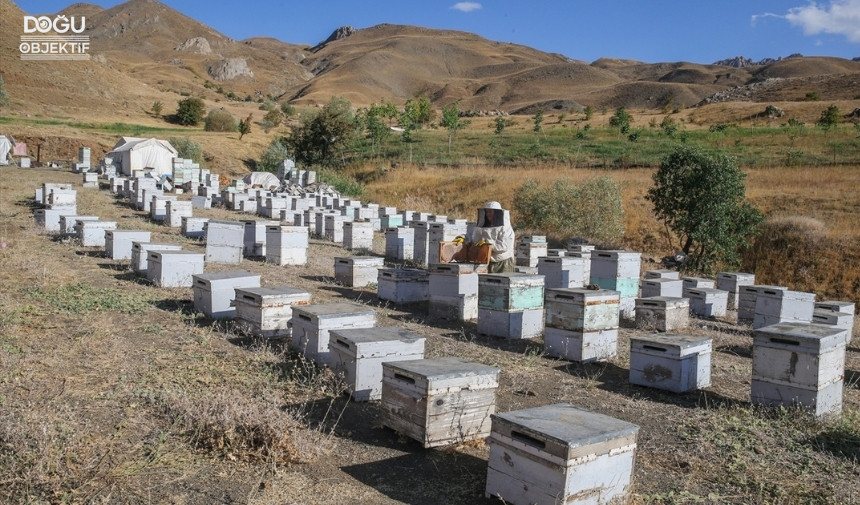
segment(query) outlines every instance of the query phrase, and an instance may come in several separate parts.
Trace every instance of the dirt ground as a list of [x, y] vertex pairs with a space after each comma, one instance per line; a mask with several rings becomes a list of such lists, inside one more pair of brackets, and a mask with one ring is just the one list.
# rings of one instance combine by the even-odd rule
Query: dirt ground
[[[355, 403], [343, 394], [343, 382], [329, 371], [313, 367], [278, 342], [263, 342], [240, 335], [231, 321], [213, 321], [194, 311], [191, 289], [161, 289], [149, 285], [130, 272], [127, 261], [108, 260], [102, 250], [59, 239], [35, 227], [33, 193], [43, 182], [73, 182], [78, 190], [78, 212], [118, 221], [118, 228], [151, 230], [154, 241], [179, 243], [186, 249], [203, 251], [203, 244], [155, 222], [105, 190], [80, 188], [81, 176], [62, 170], [1, 167], [0, 176], [0, 482], [2, 503], [346, 504], [501, 504], [484, 496], [489, 447], [479, 440], [431, 450], [382, 426], [379, 402]], [[455, 324], [427, 317], [425, 305], [397, 306], [377, 299], [374, 288], [344, 288], [333, 280], [334, 257], [352, 254], [336, 244], [312, 238], [306, 267], [279, 267], [246, 258], [238, 268], [260, 274], [264, 286], [288, 285], [310, 291], [314, 302], [355, 301], [375, 309], [378, 326], [400, 326], [426, 338], [426, 356], [456, 356], [501, 368], [495, 408], [500, 412], [564, 402], [639, 425], [631, 503], [860, 503], [860, 349], [856, 337], [847, 348], [842, 417], [822, 422], [795, 408], [764, 408], [750, 405], [751, 328], [735, 324], [736, 313], [719, 320], [693, 319], [688, 334], [712, 337], [712, 385], [694, 393], [676, 394], [629, 384], [629, 337], [645, 332], [623, 319], [616, 357], [604, 363], [579, 364], [544, 356], [542, 339], [508, 340], [478, 335], [475, 322]], [[221, 208], [194, 211], [196, 216], [235, 219], [255, 219]], [[382, 254], [385, 239], [377, 232], [373, 253]], [[206, 271], [235, 270], [237, 266], [206, 264]]]

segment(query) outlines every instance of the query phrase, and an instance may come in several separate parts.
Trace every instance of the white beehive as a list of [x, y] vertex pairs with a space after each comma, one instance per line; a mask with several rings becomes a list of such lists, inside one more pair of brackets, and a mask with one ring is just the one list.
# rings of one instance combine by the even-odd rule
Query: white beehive
[[364, 256], [355, 256], [351, 257], [335, 257], [334, 262], [334, 272], [335, 280], [342, 285], [349, 287], [365, 287], [378, 282], [379, 269], [384, 268], [384, 258], [380, 257]]
[[467, 232], [467, 227], [466, 223], [461, 221], [453, 222], [444, 221], [442, 222], [434, 222], [429, 224], [428, 235], [427, 264], [435, 264], [440, 263], [440, 243], [452, 241], [458, 236], [465, 236]]
[[331, 368], [344, 376], [354, 401], [367, 401], [380, 399], [382, 394], [382, 366], [384, 362], [424, 359], [425, 338], [413, 332], [397, 327], [374, 327], [375, 328], [329, 330], [330, 339], [329, 343], [331, 363]]
[[682, 297], [645, 297], [636, 299], [636, 314], [635, 321], [637, 328], [654, 330], [664, 332], [669, 332], [686, 328], [689, 324], [690, 300]]
[[795, 291], [775, 289], [764, 289], [759, 291], [756, 298], [755, 313], [753, 321], [753, 328], [756, 329], [783, 322], [796, 322], [807, 323], [812, 322], [815, 302], [815, 294]]
[[522, 236], [517, 244], [516, 251], [515, 262], [517, 266], [534, 267], [538, 266], [539, 258], [546, 257], [548, 249], [545, 236]]
[[667, 269], [656, 269], [652, 270], [645, 271], [644, 278], [647, 279], [671, 279], [680, 280], [680, 274], [678, 271]]
[[60, 220], [63, 215], [75, 215], [78, 210], [74, 207], [69, 208], [58, 209], [34, 209], [34, 219], [36, 226], [52, 232], [60, 231]]
[[166, 225], [173, 228], [180, 228], [182, 225], [182, 217], [191, 217], [193, 214], [193, 208], [191, 200], [168, 200], [166, 203], [164, 223]]
[[69, 191], [73, 191], [73, 185], [69, 183], [43, 183], [40, 188], [35, 189], [35, 203], [42, 205], [46, 205], [48, 202], [48, 195], [55, 190]]
[[178, 244], [156, 243], [133, 241], [132, 246], [131, 266], [133, 271], [139, 274], [146, 274], [148, 267], [148, 250], [155, 250], [178, 251], [182, 249], [182, 246]]
[[755, 284], [755, 275], [750, 273], [732, 272], [721, 272], [717, 274], [716, 283], [716, 288], [729, 292], [727, 308], [730, 310], [737, 310], [739, 303], [740, 288], [743, 286], [750, 286]]
[[544, 320], [543, 302], [544, 294], [544, 276], [516, 273], [500, 273], [498, 274], [479, 274], [477, 331], [481, 334], [514, 339], [538, 337], [543, 332]]
[[67, 215], [59, 215], [59, 237], [64, 238], [75, 237], [77, 233], [75, 229], [76, 220], [98, 220], [99, 216], [85, 216], [73, 214]]
[[853, 302], [841, 301], [823, 301], [815, 303], [815, 309], [813, 313], [813, 322], [821, 324], [830, 324], [847, 330], [847, 338], [849, 344], [853, 336], [853, 332], [855, 313], [855, 305]]
[[845, 370], [846, 330], [831, 326], [805, 323], [789, 322], [775, 324], [755, 330], [753, 334], [753, 352], [751, 394], [751, 403], [769, 405], [786, 405], [799, 404], [819, 417], [840, 414], [842, 409], [842, 393]]
[[578, 362], [602, 361], [614, 357], [617, 353], [617, 343], [620, 313], [619, 311], [620, 295], [617, 291], [574, 288], [562, 288], [546, 290], [545, 309], [544, 350], [547, 355]]
[[219, 271], [221, 272], [203, 273], [193, 275], [193, 302], [195, 310], [202, 313], [207, 317], [217, 319], [234, 317], [236, 313], [233, 303], [236, 288], [251, 288], [260, 286], [260, 275], [245, 271]]
[[212, 206], [213, 198], [208, 196], [202, 195], [192, 196], [190, 201], [193, 209], [210, 209]]
[[385, 229], [385, 257], [397, 261], [410, 261], [414, 259], [415, 228], [401, 226], [399, 227], [390, 227]]
[[489, 434], [491, 426], [490, 416], [495, 412], [495, 394], [498, 387], [498, 368], [453, 357], [386, 362], [382, 363], [383, 371], [382, 394], [383, 425], [420, 442], [426, 448], [452, 444], [485, 437]]
[[410, 223], [410, 227], [414, 229], [414, 238], [413, 259], [416, 264], [421, 265], [428, 265], [428, 250], [429, 244], [428, 242], [430, 221], [424, 220], [414, 220]]
[[243, 258], [245, 223], [238, 221], [227, 221], [210, 219], [206, 224], [205, 241], [206, 239], [206, 248], [205, 257], [207, 262], [231, 264], [239, 264]]
[[630, 342], [630, 359], [629, 382], [633, 384], [671, 391], [677, 393], [683, 393], [710, 386], [711, 380], [711, 364], [712, 342], [709, 338], [672, 334], [654, 334], [645, 336], [632, 336]]
[[545, 289], [558, 288], [579, 288], [584, 287], [590, 279], [586, 279], [585, 274], [587, 260], [585, 258], [572, 256], [555, 256], [553, 257], [539, 257], [537, 265], [538, 274], [545, 276]]
[[635, 300], [639, 295], [639, 283], [641, 264], [641, 253], [615, 250], [593, 250], [591, 256], [590, 284], [595, 285], [602, 289], [618, 291], [621, 297], [621, 302], [619, 307], [622, 317], [633, 318], [635, 309]]
[[243, 255], [248, 258], [261, 257], [266, 257], [268, 227], [281, 225], [279, 221], [265, 220], [244, 220], [243, 244]]
[[291, 333], [292, 307], [298, 305], [309, 305], [311, 301], [311, 294], [306, 291], [286, 286], [236, 288], [233, 304], [235, 311], [235, 316], [240, 326], [254, 335], [272, 339], [276, 339], [289, 337]]
[[87, 188], [98, 188], [98, 173], [94, 172], [84, 172], [82, 179], [82, 187]]
[[486, 273], [486, 265], [463, 263], [444, 263], [429, 265], [428, 302], [428, 315], [449, 320], [467, 321], [478, 318], [478, 273]]
[[682, 292], [684, 297], [689, 297], [688, 293], [690, 289], [715, 289], [716, 281], [712, 279], [691, 276], [691, 277], [682, 277]]
[[660, 297], [683, 297], [683, 284], [680, 279], [664, 278], [646, 278], [640, 281], [640, 292], [641, 298]]
[[107, 257], [116, 260], [130, 260], [132, 257], [132, 248], [133, 242], [149, 242], [151, 239], [151, 232], [139, 230], [108, 230], [105, 230], [105, 248]]
[[274, 219], [280, 218], [281, 211], [287, 209], [289, 203], [286, 198], [275, 196], [270, 196], [265, 199], [264, 212], [264, 216]]
[[325, 239], [333, 242], [342, 244], [344, 241], [344, 223], [353, 220], [353, 218], [347, 216], [332, 214], [327, 214], [324, 218], [324, 233], [323, 235]]
[[55, 210], [76, 208], [77, 202], [77, 191], [70, 189], [61, 189], [57, 188], [49, 191], [46, 198], [45, 205], [46, 208]]
[[357, 250], [359, 249], [368, 250], [372, 249], [373, 244], [374, 230], [373, 224], [369, 221], [355, 221], [351, 222], [347, 221], [343, 223], [343, 244], [345, 249], [352, 250]]
[[410, 268], [382, 268], [378, 270], [377, 283], [377, 297], [381, 300], [387, 300], [397, 304], [414, 303], [427, 301], [429, 296], [429, 275], [426, 270]]
[[149, 282], [163, 288], [192, 287], [193, 283], [193, 275], [203, 273], [204, 264], [204, 254], [195, 252], [178, 250], [147, 250], [147, 278]]
[[116, 221], [86, 220], [78, 220], [75, 225], [76, 229], [77, 237], [83, 247], [104, 247], [106, 242], [105, 234], [107, 230], [115, 230], [117, 226]]
[[182, 235], [188, 238], [193, 238], [200, 239], [204, 238], [206, 224], [209, 220], [209, 218], [195, 217], [182, 217], [181, 231]]
[[739, 293], [737, 311], [737, 315], [738, 323], [746, 323], [750, 324], [754, 321], [756, 302], [759, 292], [766, 290], [787, 290], [787, 287], [760, 285], [744, 285], [739, 288]]
[[330, 362], [330, 353], [329, 348], [330, 330], [357, 328], [369, 328], [375, 326], [376, 318], [374, 310], [362, 305], [353, 303], [326, 303], [328, 304], [296, 305], [292, 306], [292, 335], [290, 343], [290, 348], [297, 352], [301, 353], [309, 360], [314, 361], [317, 365], [328, 366]]
[[164, 221], [166, 217], [167, 207], [168, 202], [177, 201], [177, 196], [173, 195], [153, 195], [150, 200], [150, 209], [149, 207], [150, 218], [155, 221], [160, 222]]
[[239, 208], [238, 210], [244, 213], [251, 214], [257, 214], [259, 209], [259, 200], [252, 198], [240, 200]]
[[270, 225], [266, 227], [266, 253], [265, 251], [266, 262], [282, 266], [287, 265], [306, 265], [308, 257], [309, 237], [307, 228], [299, 226], [285, 226], [277, 225]]
[[690, 311], [694, 314], [701, 317], [717, 318], [726, 316], [728, 297], [728, 292], [722, 290], [711, 288], [691, 288], [686, 291], [686, 296], [690, 301]]
[[487, 441], [490, 448], [485, 493], [486, 498], [496, 497], [511, 505], [589, 505], [626, 503], [631, 488], [639, 426], [607, 416], [562, 403], [496, 414], [492, 416], [492, 429]]

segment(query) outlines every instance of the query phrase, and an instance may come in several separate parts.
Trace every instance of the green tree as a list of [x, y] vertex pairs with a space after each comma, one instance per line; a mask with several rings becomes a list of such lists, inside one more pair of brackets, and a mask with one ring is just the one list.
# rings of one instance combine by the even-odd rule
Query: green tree
[[632, 120], [632, 116], [627, 111], [625, 107], [621, 106], [616, 109], [615, 114], [610, 118], [609, 123], [612, 127], [618, 128], [621, 134], [626, 135], [630, 132], [630, 124]]
[[179, 158], [190, 159], [197, 163], [201, 163], [203, 159], [203, 152], [201, 147], [198, 143], [193, 141], [186, 137], [182, 138], [174, 137], [168, 140], [170, 143], [177, 151]]
[[583, 118], [587, 121], [592, 119], [594, 112], [594, 107], [591, 105], [587, 105], [584, 110], [585, 117]]
[[466, 127], [471, 123], [467, 120], [460, 119], [459, 102], [455, 100], [455, 102], [443, 108], [442, 113], [442, 120], [441, 125], [448, 130], [448, 153], [451, 154], [451, 147], [452, 139], [458, 131]]
[[289, 118], [295, 115], [296, 111], [295, 107], [287, 102], [285, 102], [280, 105], [280, 109], [285, 118]]
[[178, 101], [178, 108], [175, 114], [175, 122], [181, 125], [188, 126], [196, 126], [200, 123], [204, 116], [205, 109], [205, 105], [202, 99], [194, 97], [191, 97]]
[[830, 105], [824, 110], [822, 112], [819, 119], [816, 124], [818, 126], [826, 131], [836, 127], [838, 125], [840, 118], [840, 113], [838, 107], [835, 105]]
[[495, 124], [494, 131], [495, 135], [500, 136], [504, 131], [508, 123], [507, 119], [501, 116], [496, 116], [494, 123]]
[[262, 126], [265, 132], [267, 133], [272, 129], [280, 125], [283, 119], [283, 114], [279, 109], [275, 108], [276, 109], [269, 110], [264, 116], [262, 122]]
[[309, 111], [301, 117], [301, 125], [292, 129], [286, 145], [293, 151], [296, 161], [308, 165], [334, 166], [345, 163], [345, 150], [352, 145], [357, 133], [357, 124], [349, 101], [341, 97], [333, 97], [322, 109]]
[[415, 128], [425, 125], [431, 121], [432, 117], [432, 112], [429, 99], [425, 97], [411, 98], [406, 101], [404, 108], [404, 113], [401, 118], [408, 117], [408, 121], [413, 124]]
[[542, 133], [542, 125], [544, 118], [544, 113], [543, 109], [539, 109], [535, 114], [532, 119], [533, 125], [533, 131], [536, 133]]
[[249, 114], [247, 118], [239, 122], [238, 127], [238, 131], [240, 135], [238, 140], [242, 140], [243, 136], [251, 132], [252, 114]]
[[235, 117], [227, 110], [221, 108], [210, 110], [205, 119], [204, 126], [204, 131], [217, 132], [234, 132], [237, 128], [237, 123]]
[[[391, 106], [394, 104], [385, 105], [378, 105], [374, 103], [362, 114], [361, 119], [365, 128], [367, 137], [371, 142], [371, 151], [374, 155], [377, 148], [391, 133], [390, 127], [383, 122], [383, 119], [387, 118], [391, 112]], [[398, 112], [395, 106], [394, 113]]]
[[0, 76], [0, 107], [9, 106], [10, 100], [8, 94], [4, 86], [4, 82], [2, 76]]
[[290, 158], [290, 153], [283, 140], [284, 139], [274, 139], [265, 150], [256, 165], [256, 169], [259, 171], [263, 171], [277, 173], [279, 165], [286, 159]]
[[163, 104], [159, 101], [155, 101], [151, 106], [151, 110], [154, 116], [157, 118], [161, 116], [163, 109]]
[[684, 269], [710, 273], [718, 266], [733, 267], [739, 263], [739, 251], [747, 244], [747, 240], [756, 234], [763, 219], [762, 213], [745, 200], [745, 176], [736, 166], [733, 158], [723, 153], [707, 153], [695, 147], [680, 146], [667, 156], [653, 176], [654, 184], [645, 197], [652, 203], [656, 217], [666, 225], [680, 240], [680, 250], [688, 256]]

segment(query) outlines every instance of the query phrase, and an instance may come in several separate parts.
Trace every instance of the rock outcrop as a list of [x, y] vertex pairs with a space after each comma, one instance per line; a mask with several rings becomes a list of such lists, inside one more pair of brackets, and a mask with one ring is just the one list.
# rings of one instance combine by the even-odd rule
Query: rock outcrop
[[218, 81], [224, 81], [242, 77], [254, 77], [253, 73], [248, 66], [245, 58], [230, 58], [211, 65], [207, 69], [207, 73], [214, 79]]

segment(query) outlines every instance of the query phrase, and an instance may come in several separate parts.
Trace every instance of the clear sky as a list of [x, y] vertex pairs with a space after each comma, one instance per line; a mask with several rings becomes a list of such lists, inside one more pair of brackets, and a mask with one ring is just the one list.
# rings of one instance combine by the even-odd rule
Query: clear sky
[[[860, 56], [860, 0], [628, 0], [478, 0], [474, 1], [438, 0], [314, 0], [292, 1], [256, 0], [222, 3], [205, 0], [163, 0], [165, 4], [231, 37], [239, 40], [254, 36], [270, 36], [286, 42], [312, 45], [326, 39], [337, 27], [347, 25], [362, 28], [388, 23], [467, 31], [495, 41], [515, 43], [589, 62], [602, 57], [632, 59], [650, 63], [683, 61], [707, 63], [736, 56], [743, 56], [757, 60], [768, 57], [776, 58], [798, 53], [808, 56], [836, 56], [850, 59]], [[74, 2], [58, 0], [13, 0], [28, 14], [54, 13]], [[91, 1], [108, 9], [122, 2], [109, 0]]]

